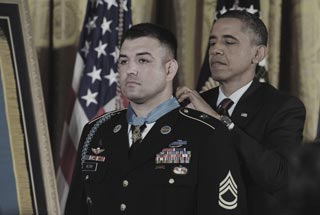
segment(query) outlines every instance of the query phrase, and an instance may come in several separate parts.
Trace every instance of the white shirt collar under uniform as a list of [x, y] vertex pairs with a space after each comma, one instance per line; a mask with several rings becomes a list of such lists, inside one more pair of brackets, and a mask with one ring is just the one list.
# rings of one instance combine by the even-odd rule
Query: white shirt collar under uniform
[[229, 97], [225, 96], [220, 87], [219, 88], [219, 93], [216, 106], [218, 106], [221, 102], [222, 100], [226, 98], [230, 98], [234, 103], [228, 111], [229, 115], [231, 116], [238, 102], [242, 96], [247, 90], [249, 88], [253, 81], [250, 81], [249, 83], [237, 90], [231, 95]]

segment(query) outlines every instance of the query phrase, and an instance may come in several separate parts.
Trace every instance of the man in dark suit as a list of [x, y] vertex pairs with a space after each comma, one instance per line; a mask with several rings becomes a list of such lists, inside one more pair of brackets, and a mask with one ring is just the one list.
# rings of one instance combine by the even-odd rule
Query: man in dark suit
[[151, 24], [140, 24], [132, 27], [124, 36], [121, 47], [119, 61], [120, 86], [123, 93], [130, 101], [128, 109], [108, 113], [90, 122], [84, 127], [79, 145], [77, 161], [70, 189], [65, 214], [84, 214], [169, 215], [246, 214], [246, 193], [241, 174], [238, 158], [227, 129], [215, 118], [194, 110], [182, 107], [174, 97], [172, 84], [178, 68], [176, 57], [176, 40], [172, 33], [161, 27]]
[[266, 215], [291, 214], [285, 200], [287, 192], [289, 170], [288, 159], [293, 150], [299, 146], [302, 140], [302, 134], [305, 118], [305, 107], [297, 98], [282, 93], [267, 83], [260, 83], [254, 77], [257, 64], [263, 60], [266, 54], [268, 36], [266, 27], [260, 19], [244, 11], [230, 11], [222, 15], [214, 24], [210, 36], [209, 61], [212, 78], [219, 82], [219, 87], [206, 91], [200, 95], [196, 92], [186, 87], [179, 88], [176, 94], [180, 102], [188, 99], [190, 107], [213, 116], [221, 121], [230, 131], [230, 135], [234, 137], [238, 154], [240, 158], [247, 190], [248, 214], [253, 215]]

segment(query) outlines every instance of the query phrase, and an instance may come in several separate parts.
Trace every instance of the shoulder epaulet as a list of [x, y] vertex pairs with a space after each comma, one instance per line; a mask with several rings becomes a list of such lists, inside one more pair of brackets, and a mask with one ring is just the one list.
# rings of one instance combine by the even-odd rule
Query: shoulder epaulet
[[217, 120], [211, 116], [202, 112], [192, 109], [183, 107], [179, 109], [180, 114], [184, 116], [193, 120], [195, 120], [204, 124], [215, 130], [215, 127], [214, 127], [212, 122]]
[[91, 120], [88, 124], [91, 124], [95, 122], [100, 119], [107, 118], [109, 119], [110, 118], [113, 116], [117, 115], [118, 114], [119, 114], [127, 109], [128, 108], [124, 108], [124, 109], [115, 110], [113, 111], [107, 112], [102, 115], [95, 118]]

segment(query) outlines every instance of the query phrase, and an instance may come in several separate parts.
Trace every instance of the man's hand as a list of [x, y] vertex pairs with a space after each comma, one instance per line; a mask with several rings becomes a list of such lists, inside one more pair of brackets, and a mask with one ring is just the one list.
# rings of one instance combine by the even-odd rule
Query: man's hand
[[199, 93], [194, 90], [188, 89], [190, 88], [183, 86], [185, 87], [178, 87], [176, 91], [176, 96], [179, 102], [182, 103], [186, 100], [188, 100], [191, 102], [190, 103], [186, 105], [186, 107], [200, 111], [212, 116], [220, 120], [220, 115], [211, 108], [209, 104], [207, 104], [203, 98], [199, 95]]

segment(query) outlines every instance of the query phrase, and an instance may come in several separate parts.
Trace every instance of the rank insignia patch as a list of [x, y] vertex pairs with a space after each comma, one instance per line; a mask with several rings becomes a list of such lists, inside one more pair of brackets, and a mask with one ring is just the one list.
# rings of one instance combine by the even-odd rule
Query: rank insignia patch
[[237, 185], [234, 180], [230, 171], [229, 171], [226, 177], [220, 182], [219, 187], [219, 205], [223, 208], [229, 210], [235, 209], [237, 207], [238, 193], [237, 189]]

